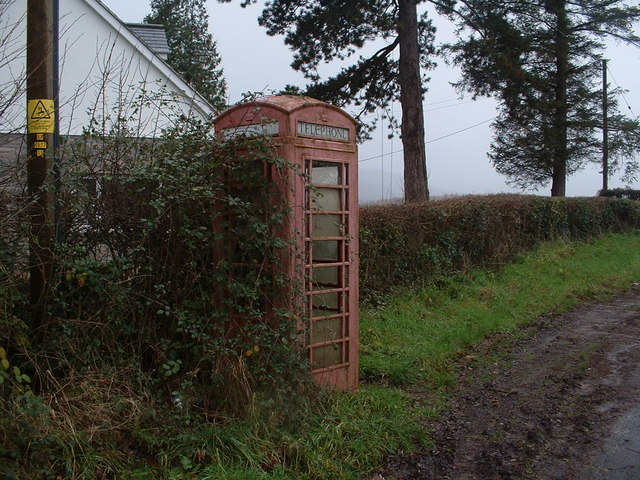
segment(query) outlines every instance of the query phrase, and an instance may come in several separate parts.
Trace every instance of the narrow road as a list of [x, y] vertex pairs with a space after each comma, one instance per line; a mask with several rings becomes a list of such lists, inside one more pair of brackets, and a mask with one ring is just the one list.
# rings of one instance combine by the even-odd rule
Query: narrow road
[[385, 470], [377, 474], [384, 479], [444, 479], [467, 480], [477, 479], [640, 480], [640, 288], [636, 287], [628, 293], [610, 302], [585, 305], [565, 315], [540, 319], [517, 339], [515, 335], [488, 343], [460, 361], [463, 373], [460, 387], [449, 400], [446, 413], [438, 420], [428, 425], [436, 442], [432, 447], [413, 455], [390, 457]]
[[621, 480], [640, 479], [640, 405], [637, 405], [621, 416], [612, 426], [608, 436], [603, 442], [602, 451], [591, 458], [591, 462], [582, 472], [582, 478], [594, 480]]

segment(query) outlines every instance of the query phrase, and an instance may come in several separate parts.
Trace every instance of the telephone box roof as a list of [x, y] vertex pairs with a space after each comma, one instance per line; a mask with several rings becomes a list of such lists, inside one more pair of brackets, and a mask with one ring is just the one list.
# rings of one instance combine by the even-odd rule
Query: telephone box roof
[[233, 111], [240, 108], [246, 108], [246, 106], [252, 104], [256, 106], [267, 106], [278, 109], [289, 114], [297, 110], [310, 107], [316, 107], [321, 106], [325, 108], [333, 110], [347, 117], [355, 122], [355, 120], [341, 109], [330, 104], [314, 98], [305, 96], [285, 95], [273, 95], [260, 97], [234, 106], [224, 112], [219, 118], [228, 114]]

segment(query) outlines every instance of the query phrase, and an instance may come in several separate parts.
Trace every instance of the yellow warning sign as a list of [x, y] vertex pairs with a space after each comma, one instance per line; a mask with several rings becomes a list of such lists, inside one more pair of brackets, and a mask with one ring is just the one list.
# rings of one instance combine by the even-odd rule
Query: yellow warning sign
[[55, 123], [54, 101], [50, 99], [34, 99], [28, 101], [27, 110], [27, 129], [28, 133], [54, 133]]

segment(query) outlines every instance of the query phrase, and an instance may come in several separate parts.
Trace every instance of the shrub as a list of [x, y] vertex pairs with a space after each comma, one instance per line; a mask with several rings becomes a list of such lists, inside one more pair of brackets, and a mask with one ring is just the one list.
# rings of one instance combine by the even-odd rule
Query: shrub
[[[13, 466], [3, 474], [25, 475], [36, 457], [42, 457], [43, 476], [72, 478], [79, 470], [65, 461], [98, 448], [124, 449], [138, 423], [181, 429], [192, 422], [250, 415], [262, 402], [287, 404], [293, 394], [308, 386], [309, 376], [302, 349], [295, 346], [298, 333], [296, 302], [282, 300], [298, 293], [298, 285], [274, 268], [292, 248], [280, 236], [289, 208], [266, 171], [287, 179], [281, 171], [290, 169], [266, 139], [239, 138], [222, 142], [213, 137], [211, 125], [184, 122], [155, 141], [134, 139], [123, 128], [108, 136], [89, 130], [85, 138], [70, 147], [60, 196], [66, 239], [56, 250], [54, 280], [47, 321], [36, 337], [28, 330], [29, 318], [24, 294], [26, 267], [24, 242], [16, 241], [19, 228], [0, 232], [0, 342], [2, 366], [0, 372], [1, 426], [6, 435], [0, 463]], [[91, 467], [118, 471], [113, 465], [128, 461], [118, 454], [111, 465]]]
[[640, 190], [628, 188], [615, 188], [617, 189], [602, 190], [598, 192], [598, 195], [604, 197], [617, 198], [621, 198], [633, 200], [640, 200]]
[[373, 300], [393, 288], [418, 283], [434, 282], [442, 276], [466, 271], [471, 268], [491, 268], [504, 263], [519, 253], [533, 248], [543, 242], [559, 239], [587, 239], [605, 232], [619, 232], [640, 227], [640, 205], [629, 200], [601, 198], [554, 198], [514, 195], [492, 195], [488, 196], [468, 196], [414, 205], [383, 205], [362, 207], [360, 211], [360, 244], [361, 290], [364, 300]]

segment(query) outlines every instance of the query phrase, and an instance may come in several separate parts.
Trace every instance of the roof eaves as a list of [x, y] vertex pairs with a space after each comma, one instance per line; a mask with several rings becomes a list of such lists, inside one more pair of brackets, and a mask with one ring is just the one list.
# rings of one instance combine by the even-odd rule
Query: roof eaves
[[212, 115], [216, 113], [212, 105], [198, 92], [185, 81], [180, 74], [130, 30], [130, 28], [123, 22], [100, 0], [84, 0], [94, 11], [110, 24], [113, 28], [137, 50], [142, 54], [148, 58], [152, 58], [158, 61], [160, 69], [165, 71], [166, 76], [172, 81], [188, 95], [198, 98], [198, 102], [208, 107], [209, 112], [206, 112], [199, 107], [198, 103], [194, 102], [194, 107], [198, 109], [203, 116]]

